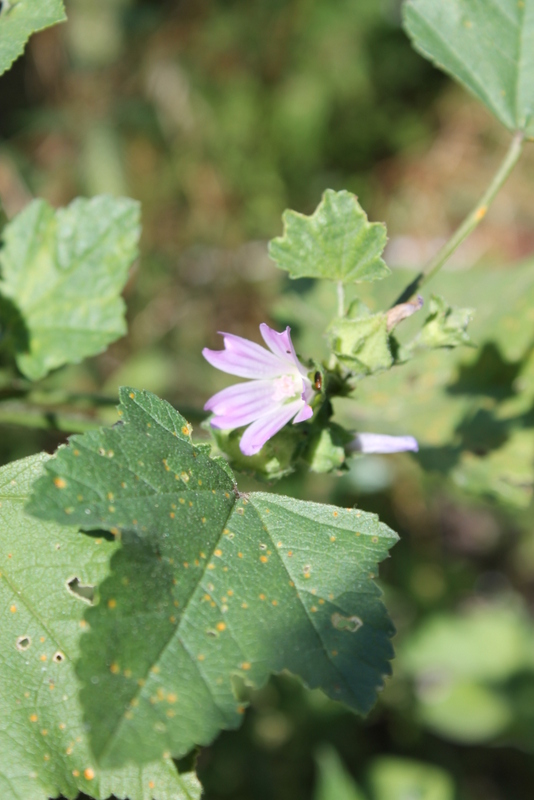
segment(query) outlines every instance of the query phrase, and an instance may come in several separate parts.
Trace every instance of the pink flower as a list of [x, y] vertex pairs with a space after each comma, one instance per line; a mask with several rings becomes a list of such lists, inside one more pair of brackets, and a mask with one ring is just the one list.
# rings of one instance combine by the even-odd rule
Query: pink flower
[[204, 348], [202, 352], [207, 361], [217, 369], [239, 377], [253, 379], [247, 382], [235, 384], [217, 393], [203, 407], [214, 414], [210, 422], [214, 428], [230, 430], [248, 425], [240, 441], [240, 450], [248, 456], [258, 453], [266, 442], [271, 438], [292, 419], [294, 424], [308, 420], [314, 413], [309, 403], [314, 393], [307, 371], [297, 358], [291, 339], [289, 326], [280, 334], [263, 323], [259, 326], [261, 334], [269, 350], [251, 341], [232, 334], [223, 333], [225, 350], [217, 351]]

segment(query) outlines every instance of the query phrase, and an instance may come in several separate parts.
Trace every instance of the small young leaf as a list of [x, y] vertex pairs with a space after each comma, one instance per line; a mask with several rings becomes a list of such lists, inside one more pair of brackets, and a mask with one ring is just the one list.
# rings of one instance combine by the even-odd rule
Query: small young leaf
[[136, 257], [139, 234], [139, 206], [135, 201], [102, 196], [91, 200], [77, 199], [69, 207], [55, 211], [43, 200], [35, 200], [3, 230], [4, 245], [0, 253], [0, 293], [16, 305], [25, 324], [27, 332], [25, 347], [18, 347], [17, 362], [22, 372], [32, 380], [40, 379], [53, 369], [67, 363], [76, 363], [88, 356], [99, 353], [110, 343], [125, 333], [124, 304], [120, 296], [128, 275], [128, 268]]
[[367, 375], [392, 367], [393, 361], [390, 349], [386, 314], [381, 313], [353, 319], [337, 319], [333, 322], [328, 331], [333, 351], [341, 363], [353, 372]]
[[319, 473], [326, 473], [344, 468], [346, 458], [345, 447], [354, 439], [354, 435], [335, 423], [330, 422], [327, 427], [312, 428], [303, 457], [304, 461], [308, 464], [311, 471]]
[[85, 686], [82, 693], [95, 756], [108, 767], [132, 758], [141, 763], [169, 750], [175, 757], [211, 740], [221, 728], [237, 727], [242, 709], [235, 695], [235, 678], [260, 687], [271, 673], [287, 669], [360, 713], [369, 711], [390, 665], [392, 628], [374, 580], [378, 565], [398, 537], [373, 515], [264, 493], [240, 495], [225, 462], [210, 458], [207, 445], [193, 446], [188, 423], [170, 406], [150, 393], [122, 389], [121, 425], [73, 438], [48, 465], [48, 475], [37, 483], [30, 511], [46, 519], [79, 523], [85, 529], [104, 528], [122, 536], [123, 547], [112, 560], [112, 576], [99, 587], [100, 603], [86, 612], [91, 631], [83, 639], [79, 674]]
[[179, 776], [170, 758], [140, 767], [131, 764], [113, 773], [99, 770], [91, 753], [83, 721], [74, 666], [79, 650], [79, 641], [85, 624], [83, 615], [88, 603], [69, 589], [76, 579], [85, 586], [97, 584], [108, 574], [110, 559], [118, 544], [105, 537], [82, 536], [75, 527], [37, 521], [23, 511], [32, 482], [41, 475], [47, 456], [41, 455], [10, 464], [0, 470], [0, 592], [3, 617], [0, 629], [1, 662], [0, 667], [0, 716], [5, 722], [0, 729], [0, 785], [2, 800], [44, 800], [60, 795], [75, 799], [80, 791], [98, 800], [104, 800], [111, 795], [132, 800], [200, 800], [200, 787], [194, 775]]
[[381, 280], [391, 272], [381, 257], [387, 241], [386, 227], [381, 223], [369, 223], [366, 215], [354, 195], [346, 191], [326, 190], [320, 204], [312, 216], [308, 216], [289, 210], [283, 214], [284, 236], [276, 238], [270, 243], [269, 254], [281, 269], [287, 270], [292, 279], [306, 277], [319, 278], [346, 283]]
[[534, 0], [494, 0], [490, 3], [479, 0], [407, 0], [404, 7], [406, 29], [416, 49], [461, 83], [485, 104], [506, 127], [513, 131], [524, 131], [528, 137], [534, 136]]
[[429, 304], [429, 314], [425, 321], [422, 329], [417, 338], [415, 345], [419, 347], [432, 349], [439, 348], [453, 348], [463, 345], [472, 345], [471, 340], [467, 332], [467, 328], [474, 315], [474, 310], [466, 308], [455, 308], [449, 305], [445, 299], [436, 295], [432, 295]]
[[0, 14], [0, 75], [8, 69], [16, 58], [20, 56], [29, 37], [35, 32], [66, 20], [64, 6], [62, 0], [8, 0], [2, 0]]

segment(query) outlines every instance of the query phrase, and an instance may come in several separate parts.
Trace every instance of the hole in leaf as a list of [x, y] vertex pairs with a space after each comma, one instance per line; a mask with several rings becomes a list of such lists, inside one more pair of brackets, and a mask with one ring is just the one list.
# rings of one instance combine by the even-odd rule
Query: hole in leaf
[[60, 663], [64, 661], [65, 660], [65, 656], [61, 651], [57, 651], [54, 655], [52, 660], [56, 663]]
[[344, 617], [339, 613], [334, 613], [331, 618], [333, 626], [338, 630], [354, 633], [358, 631], [363, 625], [362, 621], [358, 616]]
[[78, 598], [89, 604], [93, 604], [94, 600], [94, 591], [95, 587], [91, 585], [85, 585], [81, 583], [78, 577], [74, 576], [67, 581], [66, 585], [69, 592]]
[[31, 638], [27, 636], [22, 636], [17, 639], [16, 646], [19, 651], [24, 651], [28, 649], [31, 645]]

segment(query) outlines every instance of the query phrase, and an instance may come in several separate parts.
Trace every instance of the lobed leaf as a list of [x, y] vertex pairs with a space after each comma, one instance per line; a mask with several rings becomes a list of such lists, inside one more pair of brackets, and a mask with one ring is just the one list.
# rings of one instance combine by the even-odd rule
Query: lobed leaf
[[404, 6], [405, 27], [416, 49], [463, 85], [484, 103], [505, 126], [513, 131], [523, 131], [529, 137], [534, 137], [534, 0], [433, 0], [407, 0]]
[[170, 405], [147, 392], [122, 389], [120, 410], [121, 423], [113, 428], [74, 437], [47, 466], [48, 475], [37, 483], [30, 510], [41, 518], [80, 524], [84, 529], [104, 528], [122, 537], [123, 546], [112, 559], [112, 575], [101, 584], [99, 604], [86, 612], [91, 631], [84, 636], [78, 673], [84, 685], [82, 695], [96, 759], [109, 766], [159, 757], [164, 750], [178, 757], [196, 744], [207, 744], [220, 729], [238, 726], [243, 708], [237, 697], [240, 682], [261, 686], [271, 673], [286, 669], [359, 712], [367, 712], [375, 702], [377, 690], [390, 669], [392, 627], [374, 581], [378, 564], [398, 537], [373, 515], [264, 493], [240, 495], [225, 461], [210, 458], [208, 446], [192, 444], [189, 425]]
[[120, 296], [128, 275], [128, 270], [136, 256], [139, 236], [139, 205], [135, 201], [101, 196], [91, 200], [77, 199], [69, 207], [55, 211], [43, 200], [35, 200], [3, 230], [4, 245], [0, 253], [0, 294], [15, 305], [26, 328], [23, 336], [19, 331], [14, 343], [18, 367], [30, 380], [40, 379], [53, 369], [68, 363], [76, 363], [88, 356], [97, 354], [113, 341], [125, 333], [124, 304]]
[[35, 520], [24, 512], [32, 482], [41, 475], [48, 456], [39, 455], [0, 468], [0, 592], [3, 615], [0, 637], [2, 656], [0, 667], [0, 788], [2, 800], [44, 800], [60, 795], [73, 800], [81, 791], [91, 797], [103, 800], [111, 795], [132, 800], [200, 800], [200, 787], [194, 774], [179, 776], [170, 758], [140, 767], [132, 765], [110, 772], [99, 769], [91, 753], [83, 720], [74, 665], [79, 653], [80, 636], [86, 625], [83, 616], [92, 588], [109, 573], [109, 560], [119, 545], [105, 536], [81, 536], [76, 527]]
[[0, 75], [5, 72], [22, 53], [26, 42], [33, 33], [66, 20], [65, 10], [62, 0], [3, 0], [0, 16]]
[[381, 223], [369, 223], [367, 216], [354, 195], [346, 191], [336, 192], [330, 189], [325, 191], [321, 202], [313, 215], [307, 216], [288, 209], [283, 213], [284, 235], [275, 239], [270, 243], [269, 254], [279, 267], [287, 271], [292, 279], [306, 277], [326, 279], [346, 283], [381, 280], [391, 272], [381, 257], [387, 241], [386, 227]]

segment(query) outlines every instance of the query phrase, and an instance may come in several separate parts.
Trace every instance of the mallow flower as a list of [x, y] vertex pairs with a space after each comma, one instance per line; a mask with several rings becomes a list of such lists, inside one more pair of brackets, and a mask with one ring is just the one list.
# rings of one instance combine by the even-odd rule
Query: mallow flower
[[307, 421], [314, 413], [309, 403], [315, 393], [306, 370], [297, 357], [291, 339], [289, 326], [281, 334], [262, 322], [260, 332], [268, 349], [237, 335], [222, 333], [225, 350], [219, 351], [204, 348], [202, 352], [205, 359], [214, 367], [224, 372], [251, 380], [231, 386], [219, 392], [209, 399], [203, 408], [213, 413], [210, 423], [214, 428], [229, 430], [248, 425], [240, 441], [240, 448], [244, 455], [250, 456], [258, 453], [266, 442], [293, 419], [293, 424]]

